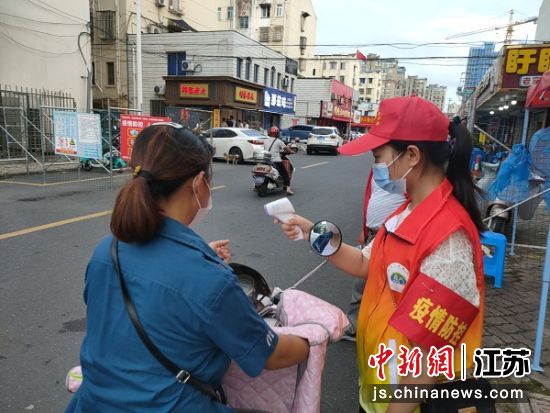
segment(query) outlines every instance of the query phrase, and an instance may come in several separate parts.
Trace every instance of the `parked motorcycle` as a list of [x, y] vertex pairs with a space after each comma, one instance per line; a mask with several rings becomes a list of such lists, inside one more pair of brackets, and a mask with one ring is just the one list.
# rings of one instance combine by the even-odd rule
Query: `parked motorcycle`
[[[259, 197], [264, 197], [270, 192], [279, 189], [284, 189], [284, 182], [283, 178], [271, 160], [271, 154], [267, 151], [254, 154], [254, 160], [256, 164], [252, 169], [252, 174], [254, 182], [254, 189], [257, 193]], [[290, 179], [292, 179], [292, 174], [294, 169], [288, 158], [284, 155], [280, 155], [283, 162], [287, 161], [290, 165], [287, 169]]]
[[88, 158], [81, 158], [80, 163], [83, 170], [87, 171], [91, 171], [95, 167], [101, 167], [107, 170], [111, 170], [111, 161], [112, 163], [112, 170], [121, 173], [127, 165], [125, 161], [120, 157], [120, 152], [114, 147], [111, 152], [107, 152], [103, 154], [103, 157], [99, 160]]
[[[112, 171], [122, 172], [127, 165], [125, 161], [121, 158], [119, 150], [120, 146], [119, 139], [119, 132], [112, 137], [112, 150], [109, 152], [109, 139], [104, 137], [102, 139], [102, 147], [103, 155], [101, 159], [84, 158], [80, 158], [80, 164], [82, 169], [86, 171], [90, 171], [95, 167], [100, 167], [110, 171], [111, 158], [113, 160]], [[116, 132], [116, 128], [114, 125], [113, 127]]]
[[[490, 218], [487, 223], [488, 229], [494, 232], [504, 233], [507, 225], [511, 218], [513, 210], [507, 210], [512, 204], [498, 198], [491, 200], [484, 198], [480, 202], [480, 209], [484, 216]], [[481, 178], [477, 181], [477, 186], [486, 192], [495, 180], [502, 161], [503, 156], [500, 156], [498, 161], [493, 163], [489, 162], [481, 162], [483, 174]], [[539, 197], [521, 205], [518, 208], [520, 219], [527, 220], [531, 219], [534, 215], [538, 206], [542, 199]], [[544, 189], [545, 179], [539, 175], [531, 171], [529, 175], [528, 188], [530, 197], [540, 192]]]
[[[497, 198], [493, 200], [489, 200], [484, 196], [480, 201], [480, 210], [485, 217], [491, 217], [487, 223], [488, 228], [490, 231], [502, 233], [504, 232], [506, 224], [510, 221], [511, 216], [510, 211], [501, 212], [507, 209], [510, 205], [503, 201]], [[501, 162], [499, 161], [494, 163], [488, 162], [481, 162], [482, 177], [477, 181], [477, 186], [485, 192], [491, 185], [495, 181]]]

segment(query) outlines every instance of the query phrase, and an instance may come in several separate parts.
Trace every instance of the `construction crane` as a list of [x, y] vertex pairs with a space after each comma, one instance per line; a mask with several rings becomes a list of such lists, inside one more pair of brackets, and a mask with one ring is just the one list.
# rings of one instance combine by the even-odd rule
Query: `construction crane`
[[514, 10], [510, 10], [509, 15], [509, 21], [507, 25], [498, 26], [494, 27], [489, 27], [473, 31], [460, 33], [446, 37], [446, 40], [467, 36], [485, 32], [489, 31], [498, 30], [506, 28], [506, 35], [504, 44], [510, 44], [512, 39], [513, 29], [514, 26], [525, 24], [531, 22], [536, 22], [539, 17], [531, 17], [521, 20], [513, 21]]

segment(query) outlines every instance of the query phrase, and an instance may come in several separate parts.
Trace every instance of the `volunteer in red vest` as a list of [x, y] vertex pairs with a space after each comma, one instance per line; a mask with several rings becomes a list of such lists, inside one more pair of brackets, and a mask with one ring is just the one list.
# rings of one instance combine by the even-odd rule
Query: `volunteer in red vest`
[[[471, 368], [474, 350], [481, 346], [484, 299], [484, 284], [483, 265], [479, 234], [483, 226], [475, 198], [475, 187], [469, 171], [469, 159], [472, 147], [470, 134], [462, 125], [451, 122], [433, 103], [418, 97], [400, 97], [383, 100], [370, 132], [339, 149], [342, 154], [351, 155], [373, 151], [375, 162], [373, 173], [378, 185], [393, 193], [407, 194], [407, 201], [387, 219], [372, 242], [361, 251], [347, 244], [328, 259], [338, 268], [350, 274], [367, 279], [358, 318], [357, 349], [360, 378], [360, 411], [371, 413], [399, 413], [420, 411], [418, 403], [392, 403], [373, 398], [373, 388], [382, 384], [433, 384], [438, 378], [428, 371], [427, 361], [434, 359], [434, 352], [454, 350], [453, 374], [460, 378], [460, 350], [466, 348], [467, 369]], [[400, 360], [397, 354], [416, 349], [422, 353], [421, 374], [398, 370]], [[281, 227], [290, 239], [297, 238], [297, 226], [307, 235], [313, 224], [303, 217], [296, 216]], [[389, 352], [394, 356], [380, 362]]]

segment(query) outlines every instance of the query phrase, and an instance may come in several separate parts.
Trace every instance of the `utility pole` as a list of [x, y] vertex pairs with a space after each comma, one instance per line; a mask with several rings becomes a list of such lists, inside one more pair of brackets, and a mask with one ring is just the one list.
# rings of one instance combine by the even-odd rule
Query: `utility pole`
[[141, 35], [141, 0], [136, 0], [136, 17], [137, 21], [136, 28], [137, 31], [136, 36], [136, 42], [137, 52], [136, 56], [137, 62], [137, 109], [141, 111], [143, 110], [142, 72], [142, 58]]

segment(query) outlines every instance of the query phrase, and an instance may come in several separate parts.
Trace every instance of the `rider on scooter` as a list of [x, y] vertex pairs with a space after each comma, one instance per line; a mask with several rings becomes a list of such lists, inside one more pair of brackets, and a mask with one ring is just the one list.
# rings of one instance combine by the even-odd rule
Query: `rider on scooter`
[[272, 162], [283, 178], [284, 184], [284, 188], [286, 191], [287, 195], [293, 195], [294, 193], [290, 188], [290, 177], [288, 172], [283, 163], [281, 154], [292, 154], [293, 152], [279, 137], [279, 128], [275, 126], [271, 126], [268, 131], [268, 135], [271, 139], [264, 140], [264, 149], [270, 152]]

